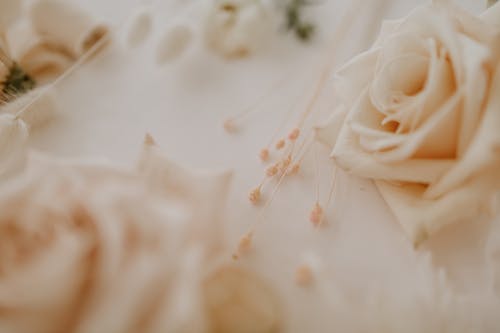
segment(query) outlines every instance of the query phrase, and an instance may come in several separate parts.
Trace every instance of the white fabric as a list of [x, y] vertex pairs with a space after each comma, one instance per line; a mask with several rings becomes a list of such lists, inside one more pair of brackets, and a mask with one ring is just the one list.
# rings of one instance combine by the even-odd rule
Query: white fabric
[[[160, 68], [153, 61], [157, 43], [173, 9], [182, 10], [183, 2], [152, 1], [158, 23], [151, 38], [140, 48], [130, 49], [120, 43], [78, 72], [61, 87], [61, 107], [68, 111], [65, 117], [31, 139], [31, 146], [63, 156], [100, 155], [126, 164], [135, 159], [144, 133], [151, 132], [170, 156], [183, 163], [217, 169], [232, 167], [235, 171], [235, 179], [229, 200], [227, 232], [235, 246], [250, 224], [260, 218], [261, 209], [252, 207], [247, 200], [248, 191], [260, 182], [264, 170], [256, 155], [266, 145], [289, 111], [296, 107], [303, 109], [304, 90], [310, 91], [313, 84], [311, 78], [319, 64], [318, 51], [323, 50], [336, 22], [351, 0], [331, 1], [317, 12], [323, 32], [312, 46], [297, 45], [293, 38], [275, 39], [268, 48], [247, 59], [229, 63], [197, 44], [172, 66]], [[308, 154], [302, 175], [284, 182], [254, 235], [255, 249], [251, 256], [242, 259], [242, 264], [264, 274], [278, 290], [285, 305], [286, 332], [443, 332], [493, 332], [498, 330], [498, 300], [491, 291], [493, 269], [483, 251], [489, 225], [482, 220], [445, 230], [416, 252], [371, 183], [348, 177], [340, 171], [333, 204], [326, 209], [328, 226], [317, 230], [310, 225], [307, 218], [315, 200], [314, 155]], [[269, 99], [260, 105], [260, 112], [248, 118], [243, 130], [231, 137], [220, 128], [224, 118], [241, 112], [287, 75], [292, 78]], [[315, 252], [323, 262], [324, 269], [312, 288], [303, 291], [294, 284], [293, 273], [305, 252]], [[92, 11], [120, 23], [143, 1], [136, 0], [89, 0], [84, 3]], [[352, 30], [347, 43], [339, 48], [339, 63], [368, 45], [362, 42], [367, 35], [361, 27]], [[326, 199], [332, 164], [327, 157], [329, 151], [319, 148], [321, 197]], [[418, 0], [393, 1], [385, 17], [399, 18], [422, 1]], [[478, 13], [484, 4], [480, 1], [460, 1]], [[366, 7], [357, 19], [363, 23], [373, 5], [366, 0]], [[450, 304], [449, 289], [461, 297]]]

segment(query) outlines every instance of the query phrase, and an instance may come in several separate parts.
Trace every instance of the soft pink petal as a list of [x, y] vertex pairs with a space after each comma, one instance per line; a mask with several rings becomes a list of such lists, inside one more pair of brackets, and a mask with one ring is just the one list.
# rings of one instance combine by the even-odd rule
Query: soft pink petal
[[500, 67], [498, 67], [494, 76], [489, 92], [489, 100], [486, 106], [484, 117], [467, 151], [454, 168], [448, 173], [436, 184], [431, 187], [426, 194], [430, 198], [441, 196], [459, 186], [470, 177], [479, 175], [485, 168], [497, 163], [500, 159], [500, 132], [497, 127], [500, 123], [500, 93]]
[[448, 193], [443, 197], [436, 199], [425, 199], [424, 194], [426, 190], [425, 186], [413, 184], [393, 185], [383, 181], [377, 181], [376, 184], [382, 196], [398, 220], [406, 234], [416, 247], [447, 225], [461, 221], [470, 221], [486, 212], [488, 208], [486, 204], [493, 193], [491, 192], [492, 186], [492, 181], [499, 185], [497, 176], [493, 170], [483, 176], [475, 179], [470, 183]]
[[340, 106], [333, 112], [331, 116], [324, 125], [315, 128], [315, 135], [316, 139], [326, 145], [331, 149], [333, 149], [336, 143], [338, 136], [343, 125], [346, 119], [347, 112], [345, 106]]
[[480, 17], [483, 21], [489, 24], [495, 25], [500, 28], [500, 2], [498, 2], [492, 6], [485, 11]]
[[358, 97], [360, 92], [368, 86], [373, 79], [374, 72], [379, 52], [377, 49], [368, 51], [357, 56], [350, 61], [340, 69], [335, 75], [335, 82], [336, 93], [341, 101], [343, 101], [348, 106], [354, 102]]
[[359, 177], [375, 179], [382, 179], [391, 181], [423, 183], [428, 184], [434, 182], [438, 179], [452, 167], [454, 161], [443, 159], [438, 160], [422, 159], [409, 159], [401, 162], [388, 164], [377, 160], [372, 153], [365, 152], [358, 142], [358, 136], [352, 131], [348, 125], [344, 125], [341, 131], [334, 149], [332, 155], [338, 165], [350, 173]]
[[480, 44], [466, 36], [462, 36], [461, 41], [463, 53], [463, 63], [465, 74], [464, 90], [465, 91], [460, 132], [457, 150], [457, 157], [463, 156], [477, 129], [480, 121], [483, 115], [483, 106], [487, 93], [490, 75], [486, 67], [491, 57], [491, 51], [484, 45]]

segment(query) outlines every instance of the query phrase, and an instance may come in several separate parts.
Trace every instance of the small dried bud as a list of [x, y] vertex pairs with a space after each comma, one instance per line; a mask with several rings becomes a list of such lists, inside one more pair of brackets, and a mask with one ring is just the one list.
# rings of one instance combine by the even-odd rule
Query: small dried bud
[[269, 150], [267, 149], [262, 149], [260, 152], [259, 156], [262, 161], [264, 162], [268, 160], [269, 158]]
[[237, 260], [238, 259], [243, 255], [247, 253], [251, 250], [252, 246], [252, 240], [253, 234], [250, 232], [240, 238], [238, 245], [237, 252], [233, 255], [233, 259]]
[[268, 177], [272, 177], [274, 176], [278, 173], [279, 169], [279, 165], [276, 164], [271, 166], [266, 170], [266, 174]]
[[292, 160], [291, 154], [290, 156], [289, 154], [286, 158], [281, 161], [281, 172], [285, 172], [290, 165]]
[[226, 132], [231, 133], [237, 132], [236, 131], [237, 128], [236, 125], [232, 119], [226, 119], [228, 120], [224, 121], [223, 126]]
[[298, 128], [293, 129], [291, 132], [290, 132], [288, 136], [289, 140], [294, 141], [300, 136], [300, 129]]
[[293, 175], [297, 174], [300, 170], [300, 164], [297, 163], [295, 164], [289, 169], [288, 173], [289, 175]]
[[324, 216], [323, 213], [323, 209], [319, 203], [316, 203], [310, 213], [310, 221], [316, 227], [320, 225], [322, 221]]
[[260, 187], [257, 188], [252, 190], [249, 195], [249, 199], [252, 204], [256, 205], [260, 202], [261, 196], [261, 191]]
[[303, 287], [311, 285], [313, 283], [314, 277], [312, 269], [307, 265], [305, 264], [301, 264], [303, 265], [298, 266], [295, 273], [295, 280], [296, 284]]

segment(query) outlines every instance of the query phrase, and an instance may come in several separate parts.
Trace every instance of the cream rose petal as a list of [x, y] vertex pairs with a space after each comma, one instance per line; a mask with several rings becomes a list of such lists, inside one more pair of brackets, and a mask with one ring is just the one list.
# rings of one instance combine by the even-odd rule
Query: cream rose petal
[[315, 128], [315, 135], [316, 139], [326, 145], [331, 149], [333, 149], [335, 145], [340, 132], [347, 115], [347, 108], [343, 105], [339, 105], [336, 109], [332, 114], [325, 124], [322, 125]]
[[367, 88], [375, 73], [375, 67], [379, 54], [379, 49], [375, 49], [363, 53], [355, 57], [340, 69], [339, 69], [335, 75], [335, 93], [338, 98], [345, 103], [347, 107], [351, 107], [352, 102], [358, 98], [359, 92]]
[[[396, 105], [404, 103], [404, 99], [411, 98], [414, 93], [420, 90], [428, 75], [429, 58], [419, 54], [410, 54], [406, 53], [390, 60], [379, 70], [375, 77], [375, 80], [371, 86], [370, 94], [372, 102], [377, 108], [379, 112], [388, 115], [394, 110]], [[399, 100], [394, 101], [395, 97]]]
[[[413, 34], [400, 34], [388, 40], [379, 59], [376, 77], [370, 88], [370, 99], [378, 111], [386, 115], [384, 122], [395, 121], [399, 124], [396, 132], [399, 133], [413, 130], [417, 127], [437, 108], [451, 95], [454, 88], [453, 77], [450, 68], [443, 55], [438, 54], [436, 42], [432, 40], [425, 42]], [[423, 60], [428, 58], [428, 62], [423, 62], [421, 67], [414, 68], [410, 70], [405, 66], [397, 66], [400, 68], [392, 68], [395, 61], [409, 59], [409, 57]], [[411, 81], [411, 86], [405, 83], [406, 91], [396, 87], [405, 81]], [[405, 63], [400, 61], [401, 65]]]
[[461, 64], [461, 54], [457, 31], [457, 23], [455, 18], [451, 14], [447, 5], [436, 3], [431, 4], [433, 5], [417, 7], [400, 26], [402, 32], [406, 31], [412, 33], [417, 33], [423, 39], [430, 39], [439, 42], [438, 49], [446, 49], [451, 62], [456, 82], [463, 82], [463, 70]]
[[223, 210], [232, 176], [231, 172], [221, 172], [215, 175], [214, 172], [190, 170], [182, 167], [165, 157], [151, 138], [147, 138], [144, 146], [143, 151], [138, 167], [139, 172], [144, 175], [146, 179], [152, 187], [160, 191], [164, 191], [168, 189], [167, 195], [174, 201], [180, 201], [188, 205], [194, 209], [194, 216], [191, 217], [197, 221], [203, 221], [206, 223], [193, 226], [196, 228], [192, 232], [195, 238], [205, 238], [210, 235], [209, 239], [220, 239], [223, 233], [221, 225], [217, 223], [220, 219]]
[[486, 172], [481, 176], [473, 180], [461, 187], [451, 191], [447, 195], [437, 199], [423, 199], [426, 190], [425, 186], [414, 184], [393, 185], [380, 180], [375, 182], [382, 196], [402, 226], [406, 234], [416, 247], [447, 225], [461, 221], [472, 221], [488, 211], [488, 200], [485, 201], [485, 196], [494, 194], [491, 190], [493, 185], [500, 186], [497, 171], [493, 169]]
[[463, 156], [477, 129], [480, 120], [483, 114], [477, 111], [481, 109], [488, 92], [489, 74], [486, 68], [489, 64], [490, 58], [492, 55], [490, 50], [485, 46], [463, 35], [460, 40], [462, 46], [463, 62], [465, 78], [464, 87], [465, 92], [464, 96], [463, 109], [461, 115], [461, 122], [460, 131], [458, 138], [457, 157], [459, 158]]
[[498, 2], [492, 6], [485, 11], [480, 17], [483, 21], [489, 24], [494, 25], [500, 28], [500, 3]]
[[461, 185], [464, 181], [473, 176], [477, 176], [482, 170], [494, 165], [500, 166], [500, 131], [498, 131], [498, 124], [500, 124], [500, 94], [497, 93], [500, 91], [500, 66], [497, 68], [490, 87], [488, 104], [486, 106], [482, 121], [472, 142], [461, 160], [437, 183], [430, 187], [426, 193], [427, 198], [436, 198]]
[[438, 47], [434, 41], [428, 41], [428, 50], [430, 54], [429, 69], [428, 75], [420, 93], [415, 98], [415, 104], [414, 117], [411, 118], [411, 123], [408, 128], [411, 132], [421, 126], [435, 111], [443, 106], [449, 98], [451, 98], [456, 88], [452, 66], [446, 59], [447, 55], [439, 52]]
[[[427, 122], [420, 126], [452, 93], [454, 87], [452, 81], [453, 75], [450, 68], [445, 59], [438, 57], [435, 45], [431, 50], [431, 62], [428, 66], [424, 57], [414, 53], [410, 54], [407, 53], [394, 59], [380, 69], [370, 89], [371, 100], [377, 107], [372, 107], [368, 101], [353, 108], [352, 125], [354, 130], [362, 136], [361, 143], [364, 148], [370, 150], [376, 149], [385, 153], [379, 153], [379, 158], [388, 161], [398, 161], [412, 156], [417, 157], [430, 157], [434, 156], [451, 157], [455, 154], [454, 148], [456, 135], [450, 134], [447, 141], [439, 140], [438, 146], [432, 136], [442, 131], [436, 122]], [[449, 115], [440, 123], [446, 128], [450, 127], [445, 125], [457, 118], [457, 110], [449, 107], [442, 111]], [[389, 120], [398, 123], [396, 134], [412, 129], [409, 135], [400, 134], [396, 135], [385, 127]], [[416, 96], [412, 96], [412, 90], [417, 92], [423, 81], [427, 81], [423, 90]], [[410, 86], [408, 83], [400, 84], [408, 77], [416, 78]], [[408, 62], [417, 61], [423, 62], [423, 67], [416, 66]], [[365, 140], [365, 136], [383, 138], [383, 140]], [[399, 111], [391, 115], [391, 109], [396, 109]], [[389, 67], [400, 62], [396, 69]], [[399, 87], [402, 91], [395, 90], [392, 86]], [[399, 96], [397, 101], [391, 101], [395, 96]], [[408, 67], [413, 68], [410, 72], [404, 69]], [[382, 113], [389, 114], [385, 119]], [[383, 60], [382, 55], [379, 60]]]
[[377, 161], [371, 153], [367, 153], [359, 146], [357, 137], [351, 130], [349, 125], [345, 124], [342, 128], [335, 146], [333, 150], [332, 155], [338, 165], [349, 172], [358, 176], [366, 178], [382, 179], [399, 182], [400, 181], [406, 182], [429, 183], [436, 181], [440, 177], [453, 165], [454, 161], [444, 159], [438, 160], [412, 159], [390, 164], [384, 163]]
[[371, 49], [380, 47], [387, 39], [387, 38], [392, 36], [395, 33], [397, 33], [399, 27], [403, 21], [405, 19], [400, 19], [396, 20], [386, 20], [381, 23], [381, 27], [378, 35]]
[[[452, 132], [454, 127], [448, 125], [457, 121], [458, 111], [457, 107], [462, 95], [458, 93], [452, 98], [438, 111], [434, 114], [419, 128], [415, 131], [408, 134], [403, 134], [397, 135], [391, 132], [384, 130], [380, 124], [378, 129], [373, 127], [377, 126], [377, 112], [374, 108], [369, 106], [369, 102], [367, 97], [367, 93], [362, 95], [361, 99], [367, 102], [358, 105], [353, 111], [352, 119], [350, 124], [353, 131], [361, 137], [370, 137], [374, 140], [380, 140], [381, 147], [369, 146], [361, 141], [363, 148], [378, 148], [382, 149], [373, 156], [381, 161], [390, 162], [397, 162], [406, 160], [413, 157], [418, 158], [429, 157], [448, 158], [452, 158], [454, 152], [449, 149], [455, 146], [456, 134]], [[448, 140], [442, 140], [440, 136], [444, 136]], [[436, 143], [436, 136], [440, 139]]]

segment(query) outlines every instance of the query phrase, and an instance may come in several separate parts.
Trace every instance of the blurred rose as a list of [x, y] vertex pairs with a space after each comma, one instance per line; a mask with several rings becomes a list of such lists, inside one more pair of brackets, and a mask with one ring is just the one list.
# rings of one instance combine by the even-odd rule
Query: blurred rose
[[[181, 168], [160, 155], [150, 142], [145, 148], [138, 172], [123, 170], [103, 164], [55, 161], [45, 157], [31, 156], [26, 170], [18, 177], [0, 188], [0, 331], [37, 333], [72, 332], [88, 333], [93, 332], [121, 333], [128, 332], [211, 332], [210, 327], [234, 327], [228, 320], [238, 318], [233, 316], [220, 323], [219, 291], [231, 295], [237, 290], [250, 288], [246, 298], [232, 297], [232, 307], [247, 309], [239, 316], [247, 320], [240, 326], [248, 329], [240, 332], [273, 332], [277, 319], [274, 298], [259, 279], [248, 272], [235, 268], [223, 268], [228, 265], [220, 260], [220, 251], [224, 244], [221, 235], [220, 207], [224, 202], [230, 179], [229, 173], [203, 175]], [[221, 275], [227, 275], [245, 276], [230, 280], [237, 285], [227, 290], [224, 284], [213, 291]], [[262, 288], [267, 292], [255, 295]], [[256, 311], [261, 303], [264, 310]]]

